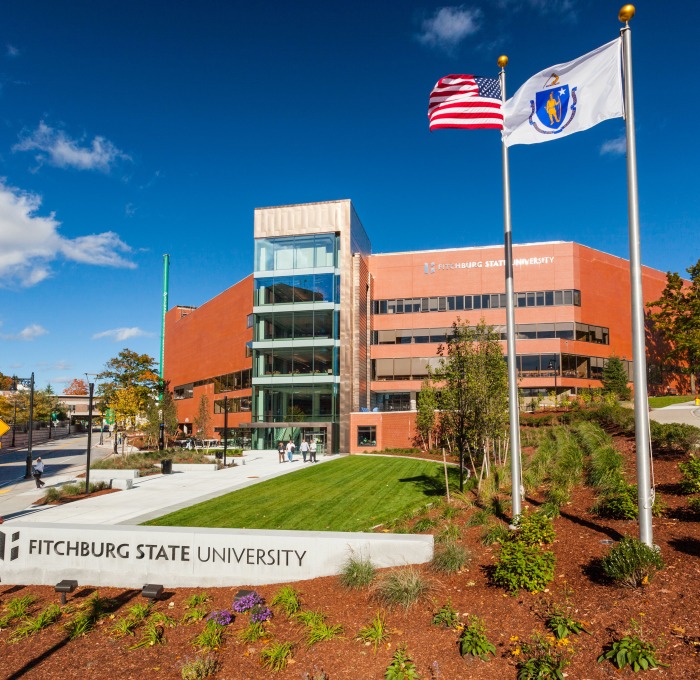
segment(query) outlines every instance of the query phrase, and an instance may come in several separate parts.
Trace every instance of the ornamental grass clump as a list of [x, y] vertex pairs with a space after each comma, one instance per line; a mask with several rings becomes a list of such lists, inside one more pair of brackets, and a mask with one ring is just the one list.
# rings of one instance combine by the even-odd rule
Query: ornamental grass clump
[[604, 573], [610, 580], [619, 585], [634, 588], [645, 585], [652, 579], [656, 572], [664, 568], [664, 562], [658, 550], [649, 546], [635, 538], [625, 537], [616, 545], [611, 548], [608, 555], [601, 559], [601, 566]]
[[374, 597], [382, 604], [388, 607], [401, 606], [407, 608], [425, 598], [431, 590], [431, 583], [416, 569], [412, 567], [406, 567], [389, 573], [382, 577], [374, 587]]
[[468, 550], [463, 546], [453, 542], [449, 542], [436, 545], [433, 557], [431, 561], [431, 567], [435, 572], [450, 574], [459, 572], [470, 561], [470, 555]]
[[221, 669], [221, 662], [213, 655], [207, 655], [193, 660], [186, 661], [181, 668], [181, 676], [182, 680], [202, 680], [215, 674]]
[[0, 629], [7, 628], [15, 620], [25, 617], [36, 600], [32, 595], [26, 595], [25, 596], [14, 598], [7, 603], [3, 610], [3, 614], [0, 618]]
[[62, 616], [62, 610], [57, 604], [51, 604], [35, 616], [26, 618], [18, 625], [9, 638], [8, 642], [13, 643], [35, 634], [56, 622]]
[[284, 614], [288, 617], [292, 616], [301, 609], [301, 601], [299, 597], [299, 593], [291, 586], [285, 586], [280, 589], [273, 597], [270, 603], [273, 607], [279, 607]]
[[261, 664], [266, 668], [274, 672], [284, 670], [292, 658], [294, 646], [293, 642], [274, 642], [264, 647], [260, 654]]
[[366, 626], [360, 629], [355, 638], [363, 642], [367, 645], [372, 645], [376, 655], [379, 645], [389, 640], [390, 635], [386, 623], [384, 614], [379, 610], [370, 623]]
[[339, 578], [340, 584], [344, 587], [350, 589], [359, 590], [370, 586], [374, 579], [376, 574], [376, 570], [371, 560], [367, 557], [360, 557], [350, 556], [343, 565]]

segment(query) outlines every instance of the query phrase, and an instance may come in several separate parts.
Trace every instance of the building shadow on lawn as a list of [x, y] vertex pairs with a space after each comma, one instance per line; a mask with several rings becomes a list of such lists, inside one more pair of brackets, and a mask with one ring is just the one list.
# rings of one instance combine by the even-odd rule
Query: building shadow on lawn
[[[23, 677], [30, 671], [38, 666], [45, 660], [71, 642], [71, 638], [67, 635], [51, 647], [34, 658], [27, 661], [24, 666], [13, 673], [7, 676], [6, 680], [18, 680]], [[141, 591], [130, 589], [111, 599], [111, 605], [104, 611], [107, 615], [116, 611], [135, 597], [139, 596]], [[75, 597], [88, 595], [95, 591], [95, 589], [85, 588], [80, 591]]]
[[668, 542], [671, 547], [680, 552], [696, 557], [700, 557], [700, 540], [692, 537], [684, 537], [680, 538], [672, 539]]

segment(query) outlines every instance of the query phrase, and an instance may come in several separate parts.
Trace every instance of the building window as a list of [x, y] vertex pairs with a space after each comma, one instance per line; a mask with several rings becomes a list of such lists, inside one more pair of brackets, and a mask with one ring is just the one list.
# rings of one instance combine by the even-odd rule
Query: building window
[[[452, 296], [447, 297], [441, 296], [416, 299], [377, 300], [373, 301], [372, 308], [374, 314], [397, 314], [419, 312], [436, 312], [478, 309], [494, 309], [506, 307], [506, 295], [502, 293], [496, 294], [489, 293], [480, 295]], [[539, 291], [515, 293], [515, 307], [523, 307], [556, 306], [565, 305], [581, 306], [581, 293], [577, 290], [562, 290], [558, 291]]]
[[357, 433], [357, 442], [358, 446], [365, 446], [369, 447], [376, 446], [376, 426], [358, 426]]
[[188, 384], [175, 387], [173, 391], [173, 398], [176, 400], [188, 399], [193, 397], [193, 382]]
[[248, 314], [247, 317], [247, 328], [252, 328], [253, 326], [253, 314]]

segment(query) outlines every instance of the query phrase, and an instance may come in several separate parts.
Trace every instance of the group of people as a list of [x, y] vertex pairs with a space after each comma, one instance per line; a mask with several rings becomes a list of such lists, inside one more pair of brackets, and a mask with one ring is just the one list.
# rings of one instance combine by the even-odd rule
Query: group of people
[[[299, 448], [303, 458], [305, 464], [308, 456], [309, 462], [317, 462], [316, 456], [317, 450], [317, 443], [313, 436], [309, 442], [305, 437], [302, 441]], [[296, 447], [293, 440], [291, 438], [285, 446], [284, 441], [279, 441], [278, 445], [279, 463], [289, 462], [293, 462], [293, 457]]]

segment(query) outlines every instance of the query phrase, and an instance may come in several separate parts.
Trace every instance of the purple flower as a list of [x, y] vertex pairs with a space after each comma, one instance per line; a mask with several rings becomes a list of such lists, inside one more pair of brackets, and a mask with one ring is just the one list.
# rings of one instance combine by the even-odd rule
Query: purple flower
[[251, 610], [251, 621], [257, 623], [262, 623], [272, 618], [273, 614], [271, 610], [267, 606], [257, 605]]
[[212, 611], [207, 618], [207, 621], [213, 621], [219, 625], [226, 626], [232, 623], [234, 616], [230, 611], [226, 610], [222, 610], [220, 611]]
[[240, 613], [246, 612], [257, 606], [264, 604], [264, 600], [257, 592], [254, 591], [240, 598], [233, 603], [233, 610]]

